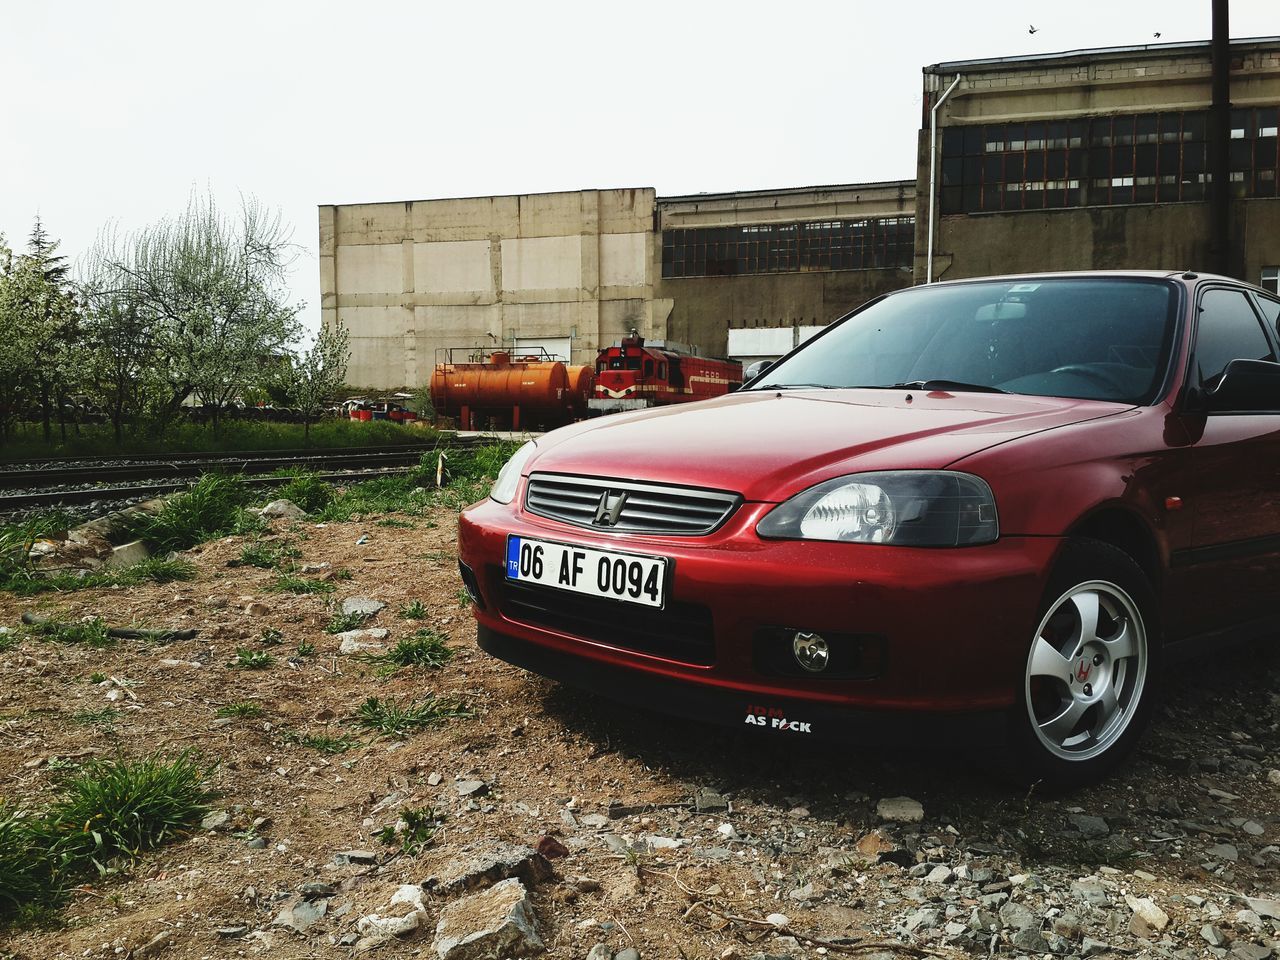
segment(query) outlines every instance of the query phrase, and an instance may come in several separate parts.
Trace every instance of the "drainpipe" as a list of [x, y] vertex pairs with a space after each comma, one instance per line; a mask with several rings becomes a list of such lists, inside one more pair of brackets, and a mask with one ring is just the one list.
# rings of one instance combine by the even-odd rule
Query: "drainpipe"
[[952, 83], [935, 103], [931, 110], [930, 119], [930, 168], [929, 191], [929, 211], [926, 278], [926, 283], [931, 283], [933, 279], [933, 261], [934, 251], [937, 161], [937, 111], [961, 81], [961, 75], [957, 74]]
[[1231, 193], [1229, 155], [1229, 144], [1231, 131], [1230, 74], [1230, 47], [1228, 19], [1228, 0], [1212, 0], [1211, 76], [1212, 80], [1209, 144], [1209, 168], [1212, 178], [1209, 191], [1210, 213], [1210, 269], [1219, 274], [1237, 276], [1231, 243]]

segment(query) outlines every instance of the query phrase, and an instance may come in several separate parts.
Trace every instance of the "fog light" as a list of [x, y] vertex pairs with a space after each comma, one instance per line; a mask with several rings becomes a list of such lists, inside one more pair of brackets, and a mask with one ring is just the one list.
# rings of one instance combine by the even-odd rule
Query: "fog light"
[[827, 642], [820, 634], [807, 632], [795, 632], [792, 643], [793, 653], [798, 664], [806, 671], [816, 673], [825, 670], [829, 664], [830, 654]]

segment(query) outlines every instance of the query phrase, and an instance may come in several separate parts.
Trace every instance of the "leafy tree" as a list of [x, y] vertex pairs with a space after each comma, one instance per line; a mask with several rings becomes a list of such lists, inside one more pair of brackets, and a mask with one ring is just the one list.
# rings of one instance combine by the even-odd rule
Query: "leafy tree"
[[324, 326], [311, 348], [291, 356], [281, 370], [278, 383], [288, 403], [302, 413], [304, 421], [304, 436], [309, 443], [309, 426], [324, 410], [326, 401], [334, 396], [343, 385], [350, 356], [349, 335], [345, 327], [339, 324], [332, 327]]
[[154, 371], [159, 363], [156, 317], [144, 304], [128, 295], [127, 290], [116, 289], [112, 272], [103, 262], [91, 260], [88, 275], [81, 287], [84, 304], [83, 334], [89, 390], [112, 424], [116, 442], [122, 442], [125, 422], [138, 418], [146, 411], [156, 386]]
[[254, 200], [244, 200], [238, 218], [223, 214], [212, 197], [193, 195], [184, 213], [146, 228], [120, 241], [108, 237], [101, 246], [101, 259], [119, 279], [114, 288], [155, 320], [156, 374], [166, 387], [166, 411], [172, 416], [189, 396], [195, 395], [210, 409], [216, 435], [225, 409], [250, 386], [266, 377], [298, 330], [298, 306], [288, 305], [284, 284], [286, 272], [294, 257], [294, 248], [278, 214], [269, 214]]

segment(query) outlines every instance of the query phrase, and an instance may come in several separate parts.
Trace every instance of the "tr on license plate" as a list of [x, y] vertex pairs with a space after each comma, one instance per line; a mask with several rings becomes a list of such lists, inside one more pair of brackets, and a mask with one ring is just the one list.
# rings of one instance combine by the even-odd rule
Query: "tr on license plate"
[[668, 560], [664, 558], [620, 553], [514, 536], [508, 536], [505, 569], [506, 578], [598, 597], [604, 597], [661, 608], [663, 604]]

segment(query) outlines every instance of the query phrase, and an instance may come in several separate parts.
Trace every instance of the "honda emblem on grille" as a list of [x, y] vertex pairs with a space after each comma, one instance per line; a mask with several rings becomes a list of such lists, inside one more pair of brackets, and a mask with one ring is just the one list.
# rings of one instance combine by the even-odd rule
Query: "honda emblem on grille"
[[621, 492], [612, 496], [608, 490], [602, 492], [593, 521], [594, 525], [605, 526], [612, 526], [617, 524], [628, 496], [627, 492]]

